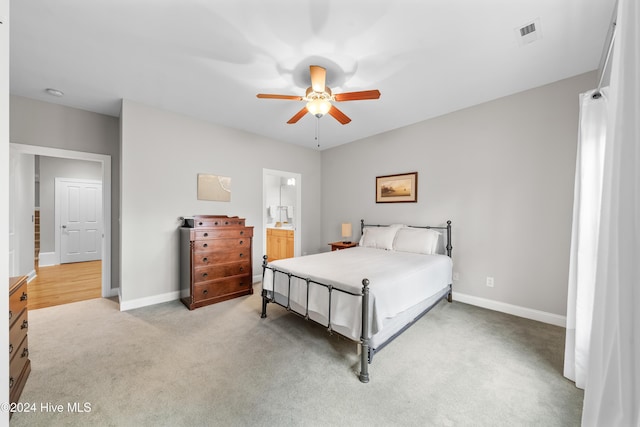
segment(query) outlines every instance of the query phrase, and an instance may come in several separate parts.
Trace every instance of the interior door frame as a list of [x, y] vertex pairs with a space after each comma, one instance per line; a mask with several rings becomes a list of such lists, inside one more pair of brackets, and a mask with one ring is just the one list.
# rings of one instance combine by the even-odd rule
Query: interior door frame
[[10, 143], [10, 150], [20, 153], [77, 160], [94, 161], [101, 163], [102, 169], [102, 204], [103, 226], [104, 239], [102, 241], [102, 297], [112, 297], [111, 282], [111, 178], [111, 156], [107, 155], [40, 146], [22, 144], [14, 143]]
[[[295, 217], [294, 234], [294, 257], [301, 256], [302, 252], [301, 238], [302, 232], [302, 217], [301, 213], [302, 203], [302, 183], [301, 174], [292, 172], [268, 169], [264, 168], [263, 171], [263, 196], [262, 205], [265, 210], [266, 208], [267, 188], [266, 186], [267, 176], [278, 176], [282, 178], [294, 178], [296, 183], [296, 206], [294, 212]], [[263, 254], [266, 254], [266, 236], [267, 222], [263, 211], [262, 217], [263, 223], [262, 231], [263, 239]]]

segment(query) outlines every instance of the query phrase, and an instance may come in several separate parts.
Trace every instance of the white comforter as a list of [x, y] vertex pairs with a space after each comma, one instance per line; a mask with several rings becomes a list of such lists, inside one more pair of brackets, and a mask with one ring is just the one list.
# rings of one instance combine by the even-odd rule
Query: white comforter
[[[393, 317], [430, 297], [452, 283], [452, 260], [444, 255], [426, 255], [360, 247], [274, 261], [268, 266], [358, 294], [354, 297], [334, 290], [332, 294], [331, 315], [331, 325], [334, 330], [355, 340], [359, 340], [361, 333], [361, 301], [362, 279], [367, 278], [370, 282], [370, 316], [369, 337], [380, 331], [385, 320]], [[309, 313], [311, 318], [324, 324], [328, 324], [328, 292], [326, 288], [311, 284], [309, 292]], [[291, 291], [291, 307], [298, 312], [305, 313], [307, 294], [305, 281], [292, 278]], [[275, 277], [275, 293], [287, 296], [288, 291], [288, 276], [278, 273]], [[274, 291], [274, 272], [266, 268], [263, 284], [263, 290]]]

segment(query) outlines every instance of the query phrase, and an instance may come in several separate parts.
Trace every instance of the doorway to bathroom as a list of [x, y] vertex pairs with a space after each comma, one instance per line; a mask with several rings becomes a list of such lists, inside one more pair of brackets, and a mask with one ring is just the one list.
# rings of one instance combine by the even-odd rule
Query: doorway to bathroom
[[[276, 255], [278, 258], [289, 257], [284, 254], [297, 257], [301, 255], [301, 234], [302, 229], [301, 202], [301, 174], [292, 172], [268, 169], [263, 169], [263, 225], [262, 229], [263, 239], [263, 252], [271, 258]], [[275, 239], [270, 240], [272, 245], [268, 246], [268, 236], [277, 236], [278, 245], [274, 245]], [[293, 234], [293, 239], [288, 239], [284, 236]], [[289, 248], [292, 242], [294, 248]]]

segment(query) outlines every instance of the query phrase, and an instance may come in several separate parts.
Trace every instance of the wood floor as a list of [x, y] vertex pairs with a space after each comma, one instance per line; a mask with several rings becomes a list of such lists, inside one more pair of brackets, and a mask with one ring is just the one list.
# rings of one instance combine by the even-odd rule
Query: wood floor
[[28, 309], [31, 310], [101, 297], [102, 261], [83, 262], [36, 268], [37, 277], [28, 283]]

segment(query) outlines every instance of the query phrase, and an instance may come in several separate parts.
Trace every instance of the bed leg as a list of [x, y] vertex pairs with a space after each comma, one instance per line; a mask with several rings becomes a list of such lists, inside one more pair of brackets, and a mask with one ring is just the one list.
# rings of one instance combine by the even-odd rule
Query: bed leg
[[264, 288], [264, 280], [267, 263], [268, 258], [267, 255], [263, 255], [263, 260], [262, 265], [263, 269], [262, 276], [262, 286], [263, 288], [261, 293], [262, 299], [262, 307], [261, 318], [265, 318], [267, 317], [266, 310], [266, 306], [268, 301], [267, 298], [267, 293], [265, 289]]
[[268, 301], [267, 295], [267, 291], [263, 289], [262, 292], [262, 307], [261, 318], [267, 318], [266, 309]]
[[452, 285], [449, 285], [449, 292], [447, 296], [447, 300], [450, 304], [452, 301]]
[[369, 383], [368, 364], [368, 357], [369, 349], [368, 344], [362, 343], [361, 348], [361, 369], [359, 375], [359, 380], [363, 383]]
[[362, 383], [368, 383], [369, 381], [368, 367], [369, 349], [368, 326], [368, 320], [369, 316], [368, 312], [369, 294], [369, 280], [365, 278], [362, 282], [363, 286], [362, 291], [362, 325], [361, 332], [362, 330], [361, 343], [361, 355], [359, 379]]

